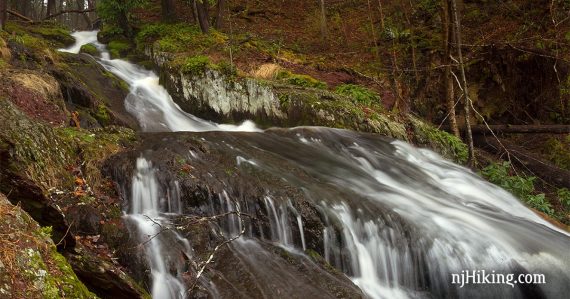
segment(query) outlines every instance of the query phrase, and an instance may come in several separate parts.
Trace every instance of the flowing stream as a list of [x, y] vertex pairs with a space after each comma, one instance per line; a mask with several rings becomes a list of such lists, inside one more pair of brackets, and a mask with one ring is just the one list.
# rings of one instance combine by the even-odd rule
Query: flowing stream
[[[323, 240], [324, 257], [328, 263], [341, 270], [370, 298], [562, 298], [570, 292], [570, 238], [568, 234], [552, 226], [523, 205], [509, 193], [481, 179], [469, 170], [445, 160], [429, 150], [418, 149], [406, 143], [347, 131], [324, 128], [273, 129], [262, 132], [249, 121], [238, 126], [216, 124], [183, 112], [159, 83], [157, 74], [123, 60], [110, 58], [105, 46], [97, 42], [96, 32], [75, 32], [77, 44], [63, 51], [77, 53], [82, 44], [93, 43], [103, 54], [98, 60], [105, 68], [130, 84], [130, 93], [125, 101], [126, 109], [137, 118], [143, 130], [148, 132], [165, 131], [228, 131], [225, 143], [234, 152], [237, 166], [254, 168], [279, 177], [290, 184], [300, 188], [319, 210], [324, 223]], [[190, 258], [193, 253], [190, 245], [174, 232], [168, 236], [149, 239], [168, 223], [168, 214], [178, 214], [182, 212], [178, 189], [160, 190], [152, 163], [141, 157], [136, 162], [136, 172], [133, 178], [131, 201], [128, 217], [136, 223], [141, 240], [145, 240], [146, 252], [153, 277], [152, 298], [184, 298], [186, 289], [180, 277], [184, 269], [166, 265], [176, 265], [163, 242], [164, 238], [178, 238], [186, 247], [183, 254]], [[290, 200], [277, 200], [269, 193], [262, 201], [270, 225], [261, 235], [294, 254], [302, 255], [307, 247], [304, 222], [300, 212]], [[250, 272], [258, 271], [261, 285], [264, 279], [278, 281], [287, 289], [303, 284], [271, 261], [266, 251], [237, 217], [229, 217], [225, 224], [226, 237], [234, 236], [243, 230], [249, 233], [232, 243], [232, 250], [251, 267]], [[478, 288], [451, 284], [451, 274], [464, 271], [484, 270], [488, 273], [544, 274], [547, 282], [537, 288], [526, 285], [491, 284]], [[221, 194], [216, 202], [212, 202], [212, 210], [222, 213], [249, 209], [231, 200], [227, 194]], [[300, 169], [307, 178], [291, 173], [290, 169]], [[217, 289], [211, 285], [209, 295], [216, 297]], [[307, 296], [327, 297], [314, 293], [308, 289]], [[204, 132], [204, 140], [210, 140], [211, 136]], [[190, 152], [189, 159], [200, 159]], [[280, 165], [291, 166], [284, 170]]]

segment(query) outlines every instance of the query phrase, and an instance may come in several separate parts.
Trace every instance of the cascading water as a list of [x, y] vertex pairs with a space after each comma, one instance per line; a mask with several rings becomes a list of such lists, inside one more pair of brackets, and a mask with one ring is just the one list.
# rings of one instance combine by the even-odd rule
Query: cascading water
[[[169, 222], [160, 214], [167, 213], [180, 213], [180, 200], [176, 191], [169, 193], [173, 195], [165, 199], [166, 203], [161, 203], [159, 185], [155, 176], [155, 171], [152, 167], [151, 163], [143, 158], [139, 158], [136, 162], [136, 172], [133, 178], [132, 189], [131, 207], [127, 217], [135, 223], [139, 234], [139, 238], [145, 246], [146, 253], [151, 270], [152, 282], [152, 294], [153, 298], [182, 298], [185, 296], [186, 288], [181, 280], [178, 278], [183, 271], [183, 263], [169, 261], [164, 258], [169, 256], [164, 253], [166, 249], [162, 239], [167, 238], [164, 234], [163, 228], [167, 226]], [[170, 232], [179, 240], [179, 244], [183, 246], [183, 253], [190, 257], [191, 251], [188, 242], [179, 236], [174, 232]], [[170, 270], [171, 264], [175, 266], [177, 270], [177, 276], [171, 275]]]
[[[570, 291], [570, 237], [533, 213], [507, 192], [484, 181], [468, 170], [445, 160], [428, 150], [417, 149], [405, 143], [352, 132], [323, 128], [298, 128], [245, 134], [228, 133], [223, 146], [236, 157], [236, 168], [250, 167], [280, 178], [291, 186], [299, 188], [318, 210], [324, 223], [322, 234], [324, 257], [328, 263], [344, 271], [370, 298], [562, 298]], [[171, 258], [182, 251], [188, 258], [192, 254], [189, 244], [177, 235], [181, 249], [172, 254], [162, 244], [162, 236], [148, 239], [169, 223], [165, 213], [181, 213], [180, 202], [172, 199], [180, 192], [175, 188], [161, 192], [149, 161], [139, 158], [133, 180], [131, 206], [128, 217], [136, 223], [147, 253], [152, 272], [154, 298], [183, 298], [185, 289], [180, 277], [181, 265]], [[132, 89], [125, 102], [128, 110], [137, 117], [144, 131], [259, 131], [249, 121], [239, 126], [220, 125], [203, 120], [181, 111], [158, 81], [157, 76], [126, 61], [109, 59], [104, 46], [96, 42], [96, 32], [79, 32], [74, 34], [78, 43], [67, 51], [77, 52], [83, 43], [94, 43], [104, 54], [99, 61], [104, 67], [129, 83]], [[266, 239], [300, 255], [307, 247], [303, 218], [290, 199], [278, 200], [268, 191], [262, 203], [270, 228], [256, 236], [246, 226], [246, 238], [237, 239], [230, 247], [258, 279], [263, 294], [273, 294], [269, 283], [287, 288], [299, 288], [302, 282], [288, 273], [287, 268], [277, 264], [256, 237]], [[500, 273], [541, 273], [546, 275], [547, 284], [539, 287], [489, 285], [463, 288], [451, 284], [451, 275], [465, 270], [483, 270]], [[224, 192], [211, 202], [211, 213], [231, 213], [243, 208], [245, 213], [255, 213], [255, 208], [244, 205]], [[226, 238], [237, 235], [244, 225], [236, 215], [232, 215], [223, 222]], [[313, 289], [305, 288], [307, 296], [327, 297]], [[204, 141], [214, 143], [215, 136], [202, 132]], [[302, 180], [290, 170], [295, 168], [304, 175]], [[196, 153], [190, 151], [188, 159], [200, 160]]]

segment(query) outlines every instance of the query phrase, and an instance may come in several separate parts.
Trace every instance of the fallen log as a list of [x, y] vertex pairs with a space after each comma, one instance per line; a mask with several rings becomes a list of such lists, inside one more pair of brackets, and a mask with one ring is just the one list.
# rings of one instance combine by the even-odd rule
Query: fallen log
[[77, 13], [84, 14], [86, 13], [95, 11], [95, 8], [89, 8], [91, 9], [81, 10], [63, 10], [56, 13], [48, 16], [43, 19], [44, 21], [58, 16], [63, 14], [70, 13]]
[[523, 167], [523, 170], [529, 170], [534, 175], [559, 188], [570, 188], [570, 171], [565, 170], [558, 167], [530, 152], [525, 149], [506, 140], [501, 139], [500, 143], [493, 136], [479, 136], [475, 138], [476, 146], [492, 153], [499, 155], [506, 155], [506, 151], [510, 152], [513, 164]]
[[21, 19], [28, 22], [34, 22], [33, 20], [17, 12], [11, 10], [7, 10], [6, 12], [11, 15]]
[[570, 133], [570, 125], [489, 125], [488, 129], [486, 125], [472, 125], [472, 133], [489, 133], [489, 127], [494, 133], [544, 133], [561, 134], [565, 134]]

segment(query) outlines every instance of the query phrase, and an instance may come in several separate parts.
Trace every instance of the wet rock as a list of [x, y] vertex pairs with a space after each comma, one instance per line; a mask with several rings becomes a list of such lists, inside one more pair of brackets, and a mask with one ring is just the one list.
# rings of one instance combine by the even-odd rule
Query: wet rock
[[[363, 294], [345, 275], [336, 270], [302, 254], [303, 244], [295, 212], [299, 214], [303, 222], [303, 230], [307, 251], [319, 252], [316, 256], [324, 254], [323, 237], [324, 222], [315, 204], [307, 198], [302, 189], [271, 173], [247, 166], [247, 160], [238, 160], [239, 148], [252, 141], [253, 135], [247, 133], [227, 134], [220, 132], [211, 132], [206, 134], [186, 133], [163, 133], [143, 134], [140, 146], [112, 157], [105, 164], [104, 171], [115, 181], [124, 201], [123, 210], [129, 211], [130, 187], [136, 159], [143, 155], [157, 169], [156, 176], [164, 205], [179, 196], [183, 206], [183, 217], [174, 216], [173, 221], [181, 234], [189, 240], [194, 254], [187, 263], [187, 284], [192, 285], [199, 266], [224, 239], [217, 231], [225, 231], [235, 217], [226, 215], [218, 221], [208, 221], [207, 217], [227, 213], [227, 199], [239, 203], [245, 215], [243, 226], [248, 227], [244, 240], [255, 240], [223, 247], [215, 257], [213, 262], [204, 275], [215, 284], [218, 294], [224, 297], [236, 297], [249, 298], [262, 296], [294, 298], [306, 293], [314, 297], [329, 297], [360, 298]], [[291, 229], [290, 246], [301, 249], [297, 254], [275, 247], [276, 240], [271, 229], [274, 215], [269, 212], [268, 195], [278, 210], [283, 206], [289, 215], [284, 220]], [[206, 280], [201, 282], [192, 292], [196, 295], [213, 293]], [[301, 181], [308, 175], [299, 169], [287, 169]], [[277, 159], [261, 150], [255, 154], [263, 155], [263, 159]], [[179, 246], [176, 239], [167, 244], [169, 248]], [[254, 261], [259, 261], [259, 265], [252, 268]]]
[[[138, 123], [125, 109], [124, 104], [124, 100], [128, 93], [129, 89], [126, 83], [107, 71], [96, 62], [93, 57], [85, 54], [76, 55], [72, 54], [62, 54], [62, 58], [65, 63], [62, 67], [54, 68], [51, 72], [61, 85], [61, 91], [65, 100], [69, 110], [77, 110], [90, 115], [91, 118], [96, 120], [100, 126], [115, 125], [125, 126], [134, 129], [138, 129]], [[89, 125], [87, 122], [82, 124]]]
[[378, 107], [369, 107], [355, 102], [348, 97], [326, 90], [291, 85], [278, 82], [229, 75], [210, 67], [203, 71], [189, 74], [181, 71], [179, 67], [172, 63], [173, 59], [166, 53], [147, 48], [145, 52], [160, 69], [160, 81], [166, 87], [176, 103], [184, 110], [194, 115], [221, 123], [238, 123], [248, 119], [253, 121], [262, 128], [276, 127], [319, 126], [347, 129], [364, 132], [375, 133], [428, 147], [448, 158], [462, 163], [465, 146], [459, 139], [428, 124], [412, 116], [400, 116], [389, 113]]

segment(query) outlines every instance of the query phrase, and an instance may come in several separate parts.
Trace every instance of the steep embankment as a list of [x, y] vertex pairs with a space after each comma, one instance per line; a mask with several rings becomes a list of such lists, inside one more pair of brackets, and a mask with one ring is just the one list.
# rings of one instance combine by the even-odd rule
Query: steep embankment
[[[47, 271], [50, 285], [30, 287], [39, 292], [37, 297], [76, 297], [93, 296], [83, 291], [86, 285], [91, 292], [103, 297], [144, 297], [146, 292], [130, 279], [115, 257], [120, 255], [123, 242], [111, 242], [121, 238], [128, 238], [128, 232], [122, 225], [119, 200], [109, 182], [100, 173], [101, 162], [134, 141], [134, 132], [127, 128], [106, 125], [119, 124], [137, 124], [119, 109], [112, 108], [122, 104], [126, 92], [120, 80], [104, 70], [89, 56], [64, 55], [53, 50], [66, 45], [58, 41], [74, 42], [67, 32], [50, 26], [23, 28], [11, 24], [12, 35], [3, 34], [0, 38], [1, 51], [0, 82], [0, 190], [13, 205], [18, 205], [32, 216], [25, 223], [39, 223], [51, 238], [67, 261], [57, 254], [58, 261], [70, 264], [75, 274], [67, 267], [65, 271], [54, 268], [52, 259], [43, 256], [34, 267], [39, 271]], [[34, 273], [7, 280], [6, 296], [18, 297], [24, 285], [34, 285], [40, 274]], [[3, 252], [14, 254], [28, 250], [23, 243], [3, 242], [0, 246]], [[76, 279], [76, 274], [81, 281], [74, 287], [77, 293], [70, 293], [66, 281]], [[8, 274], [26, 265], [6, 263], [2, 260]], [[38, 32], [49, 32], [57, 37], [46, 39]], [[51, 244], [44, 245], [46, 254], [56, 250]], [[8, 225], [9, 217], [2, 217], [2, 225]], [[14, 209], [3, 203], [7, 210]]]

